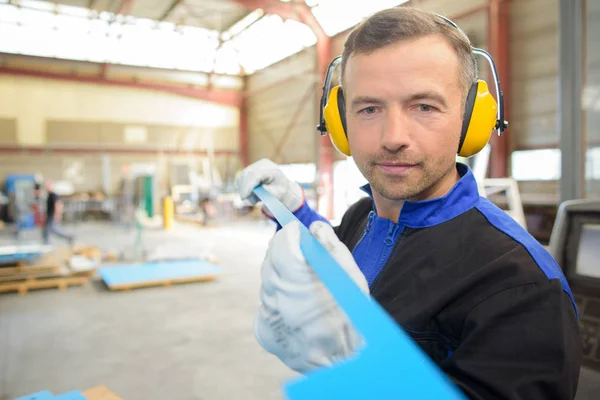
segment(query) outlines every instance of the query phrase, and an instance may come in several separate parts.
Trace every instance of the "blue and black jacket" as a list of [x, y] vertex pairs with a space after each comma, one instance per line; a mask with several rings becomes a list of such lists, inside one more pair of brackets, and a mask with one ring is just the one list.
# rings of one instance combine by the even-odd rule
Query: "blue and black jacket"
[[[371, 294], [470, 399], [505, 399], [509, 400], [574, 399], [576, 391], [582, 355], [577, 313], [572, 294], [563, 274], [552, 257], [540, 244], [506, 213], [479, 195], [476, 181], [467, 165], [456, 164], [461, 178], [451, 191], [441, 198], [414, 202], [405, 202], [397, 223], [378, 216], [371, 196], [361, 199], [348, 210], [335, 230], [339, 238], [353, 253], [355, 260], [367, 279]], [[306, 204], [294, 214], [306, 225], [322, 218]], [[363, 189], [371, 194], [368, 186]]]

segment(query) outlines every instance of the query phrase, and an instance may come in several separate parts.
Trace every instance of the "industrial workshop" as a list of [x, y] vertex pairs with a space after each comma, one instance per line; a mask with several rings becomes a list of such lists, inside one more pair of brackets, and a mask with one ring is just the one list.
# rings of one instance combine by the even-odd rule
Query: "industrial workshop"
[[315, 400], [319, 399], [544, 400], [600, 400], [600, 0], [0, 0], [0, 400]]

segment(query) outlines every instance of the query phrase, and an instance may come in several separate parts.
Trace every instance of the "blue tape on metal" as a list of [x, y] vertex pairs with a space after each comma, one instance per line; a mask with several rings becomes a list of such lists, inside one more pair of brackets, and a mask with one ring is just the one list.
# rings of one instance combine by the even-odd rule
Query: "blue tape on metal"
[[[464, 396], [375, 300], [370, 298], [364, 294], [308, 229], [301, 224], [301, 249], [308, 263], [328, 289], [366, 343], [351, 359], [328, 368], [318, 369], [299, 379], [289, 382], [283, 389], [290, 400], [341, 399], [406, 399], [465, 400]], [[262, 187], [258, 186], [254, 191], [282, 226], [298, 220], [286, 207]]]

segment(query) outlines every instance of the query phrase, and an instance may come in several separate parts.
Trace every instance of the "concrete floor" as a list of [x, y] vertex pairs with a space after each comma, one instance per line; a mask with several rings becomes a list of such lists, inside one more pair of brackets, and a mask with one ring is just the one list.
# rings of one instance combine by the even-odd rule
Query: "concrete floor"
[[[213, 250], [226, 274], [213, 282], [134, 290], [130, 292], [109, 292], [100, 282], [69, 288], [66, 293], [55, 290], [34, 291], [22, 296], [10, 294], [0, 295], [0, 399], [12, 399], [18, 396], [44, 389], [57, 393], [104, 384], [126, 400], [251, 399], [281, 399], [280, 384], [294, 375], [279, 360], [263, 351], [255, 341], [252, 330], [253, 318], [258, 306], [260, 265], [274, 226], [254, 223], [239, 223], [219, 229], [180, 225], [172, 232], [145, 232], [144, 243], [149, 250], [165, 243], [178, 243]], [[104, 249], [133, 246], [134, 234], [118, 227], [101, 224], [84, 224], [74, 228], [78, 241], [95, 244]], [[38, 233], [27, 232], [26, 239], [33, 239]]]
[[[281, 383], [295, 375], [274, 357], [267, 354], [256, 343], [252, 330], [253, 318], [258, 306], [259, 276], [260, 265], [269, 239], [273, 233], [273, 225], [249, 221], [222, 226], [217, 229], [177, 224], [173, 232], [149, 231], [144, 232], [144, 245], [149, 252], [164, 244], [184, 245], [214, 254], [225, 271], [224, 276], [213, 282], [134, 290], [130, 292], [109, 292], [100, 281], [91, 282], [82, 287], [73, 287], [64, 292], [53, 290], [34, 291], [22, 296], [10, 294], [0, 296], [0, 400], [5, 400], [43, 389], [58, 393], [105, 384], [126, 400], [281, 399]], [[132, 254], [136, 233], [113, 224], [87, 223], [71, 227], [80, 242], [97, 245], [104, 250], [124, 250], [125, 254]], [[577, 400], [600, 399], [600, 374], [584, 368]], [[38, 241], [39, 232], [25, 232], [24, 241]], [[13, 238], [0, 238], [0, 244], [10, 243]]]

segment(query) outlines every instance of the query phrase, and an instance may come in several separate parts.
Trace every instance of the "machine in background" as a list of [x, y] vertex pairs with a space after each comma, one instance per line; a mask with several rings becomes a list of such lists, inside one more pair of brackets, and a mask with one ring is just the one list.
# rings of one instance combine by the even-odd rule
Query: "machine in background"
[[580, 316], [580, 325], [584, 358], [583, 364], [600, 372], [600, 200], [573, 200], [562, 203], [559, 208], [551, 236], [549, 250], [562, 269], [573, 292]]

